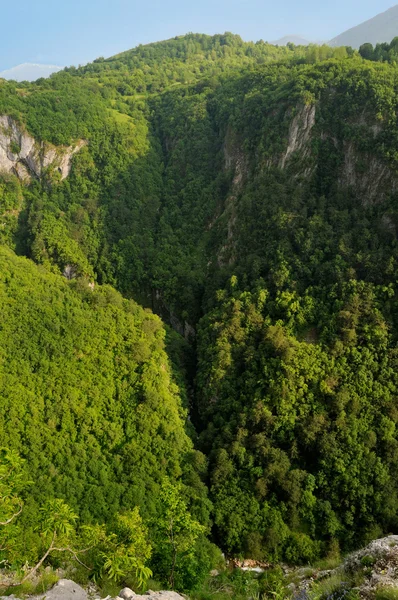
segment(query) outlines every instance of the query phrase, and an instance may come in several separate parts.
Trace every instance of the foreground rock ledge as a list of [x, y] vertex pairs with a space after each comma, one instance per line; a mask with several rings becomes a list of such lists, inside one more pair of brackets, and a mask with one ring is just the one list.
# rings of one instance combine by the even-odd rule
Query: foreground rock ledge
[[[31, 600], [90, 600], [91, 597], [88, 594], [83, 588], [71, 580], [65, 579], [60, 579], [54, 586], [52, 589], [43, 594], [35, 596], [30, 596]], [[167, 591], [158, 591], [160, 592], [149, 591], [142, 595], [138, 595], [128, 588], [124, 588], [120, 593], [116, 600], [133, 600], [142, 598], [149, 600], [186, 600], [181, 596], [175, 592]], [[14, 599], [17, 597], [13, 595], [6, 597], [0, 597], [1, 600], [7, 600]], [[107, 600], [110, 599], [109, 595]]]
[[139, 595], [135, 594], [132, 590], [128, 588], [124, 588], [120, 593], [116, 600], [132, 600], [141, 598], [145, 598], [155, 600], [185, 600], [182, 596], [174, 592], [170, 591], [161, 591], [155, 592], [150, 590], [143, 595]]

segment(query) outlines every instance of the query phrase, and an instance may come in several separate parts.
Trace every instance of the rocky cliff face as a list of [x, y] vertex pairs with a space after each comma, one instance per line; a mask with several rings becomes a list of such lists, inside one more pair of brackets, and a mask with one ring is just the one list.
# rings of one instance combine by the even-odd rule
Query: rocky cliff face
[[307, 157], [310, 152], [310, 147], [309, 143], [311, 139], [311, 134], [315, 124], [316, 114], [316, 105], [304, 105], [298, 107], [296, 115], [293, 118], [289, 127], [288, 144], [286, 150], [280, 159], [279, 163], [279, 167], [283, 169], [292, 155], [297, 152], [301, 152], [301, 158]]
[[385, 197], [386, 193], [395, 193], [398, 188], [398, 177], [387, 164], [369, 153], [360, 153], [353, 142], [343, 142], [344, 159], [344, 163], [339, 176], [339, 185], [342, 187], [350, 187], [356, 190], [356, 194], [361, 197], [364, 205], [372, 204]]
[[[293, 173], [295, 177], [309, 179], [314, 175], [322, 164], [323, 159], [318, 155], [320, 142], [330, 141], [332, 147], [341, 160], [335, 172], [336, 182], [341, 189], [348, 188], [353, 189], [363, 205], [367, 205], [379, 202], [389, 193], [395, 193], [398, 188], [398, 175], [385, 160], [372, 149], [365, 151], [360, 149], [355, 140], [332, 135], [330, 131], [321, 129], [315, 120], [319, 109], [315, 104], [297, 106], [291, 118], [286, 143], [286, 150], [279, 156], [267, 161], [267, 167], [276, 166], [283, 170], [293, 165]], [[379, 144], [379, 136], [383, 136], [383, 126], [379, 123], [374, 123], [372, 116], [362, 113], [351, 125], [361, 129], [373, 140], [375, 150]]]
[[87, 143], [83, 139], [71, 146], [61, 146], [57, 147], [49, 143], [36, 141], [22, 126], [9, 116], [3, 115], [0, 118], [0, 171], [17, 175], [22, 181], [29, 182], [32, 178], [40, 178], [46, 168], [51, 167], [60, 174], [61, 180], [65, 179], [70, 173], [73, 156]]
[[236, 212], [238, 197], [249, 174], [248, 162], [240, 139], [229, 126], [227, 131], [223, 147], [224, 163], [224, 168], [232, 173], [233, 176], [229, 195], [226, 197], [223, 213], [215, 218], [214, 223], [219, 218], [224, 219], [227, 225], [227, 238], [224, 245], [220, 249], [217, 256], [217, 261], [219, 266], [233, 265], [236, 259], [235, 252], [235, 230], [237, 218]]

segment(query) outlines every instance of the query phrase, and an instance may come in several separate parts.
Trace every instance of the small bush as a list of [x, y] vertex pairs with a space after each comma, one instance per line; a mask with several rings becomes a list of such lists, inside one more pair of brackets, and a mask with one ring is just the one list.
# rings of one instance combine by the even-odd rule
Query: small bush
[[277, 566], [277, 568], [267, 570], [261, 575], [259, 579], [260, 589], [266, 598], [272, 598], [275, 600], [283, 600], [288, 594], [286, 584], [286, 580], [283, 572], [281, 568]]
[[314, 541], [308, 536], [302, 533], [292, 533], [288, 538], [284, 553], [287, 561], [291, 564], [300, 564], [311, 563], [319, 557], [320, 551], [320, 544]]
[[18, 154], [21, 152], [21, 148], [17, 142], [13, 140], [10, 143], [10, 150], [12, 153], [13, 154]]
[[361, 561], [361, 565], [365, 567], [371, 567], [375, 564], [376, 560], [373, 556], [369, 555], [366, 555], [362, 557]]

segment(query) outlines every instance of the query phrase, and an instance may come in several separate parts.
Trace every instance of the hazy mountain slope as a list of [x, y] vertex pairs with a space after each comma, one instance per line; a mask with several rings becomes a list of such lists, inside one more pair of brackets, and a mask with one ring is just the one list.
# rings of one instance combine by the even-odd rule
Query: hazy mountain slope
[[271, 42], [272, 44], [277, 45], [284, 46], [288, 44], [288, 43], [292, 43], [297, 45], [301, 45], [308, 46], [311, 42], [308, 40], [300, 36], [296, 35], [288, 35], [276, 40]]
[[343, 45], [350, 46], [354, 48], [359, 48], [362, 44], [367, 43], [374, 44], [384, 42], [391, 42], [394, 37], [398, 36], [398, 4], [384, 12], [379, 14], [365, 22], [342, 33], [328, 43], [333, 46], [339, 46]]
[[0, 78], [18, 81], [34, 81], [43, 77], [45, 78], [50, 76], [51, 74], [59, 71], [63, 68], [55, 65], [49, 65], [29, 63], [25, 63], [0, 72]]

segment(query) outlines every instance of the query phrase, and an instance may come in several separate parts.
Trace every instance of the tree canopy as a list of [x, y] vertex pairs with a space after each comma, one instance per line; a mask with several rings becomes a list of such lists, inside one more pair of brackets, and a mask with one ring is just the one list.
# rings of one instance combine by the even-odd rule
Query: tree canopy
[[[193, 34], [136, 49], [77, 69], [71, 68], [34, 83], [0, 82], [0, 113], [9, 115], [39, 140], [63, 146], [84, 138], [88, 143], [74, 156], [71, 175], [62, 182], [49, 172], [23, 183], [13, 173], [0, 176], [0, 309], [0, 394], [1, 410], [0, 444], [25, 458], [35, 484], [20, 495], [26, 505], [20, 520], [28, 525], [44, 500], [61, 498], [85, 524], [110, 524], [121, 514], [148, 533], [161, 578], [188, 590], [212, 553], [204, 534], [228, 553], [275, 561], [309, 562], [339, 545], [345, 550], [397, 527], [397, 280], [398, 69], [394, 58], [396, 43], [359, 49], [247, 43], [230, 33], [212, 37]], [[116, 560], [107, 566], [110, 575], [125, 567]], [[179, 333], [167, 332], [156, 312]], [[60, 276], [67, 267], [74, 276], [69, 282]], [[171, 542], [170, 521], [177, 535]]]

